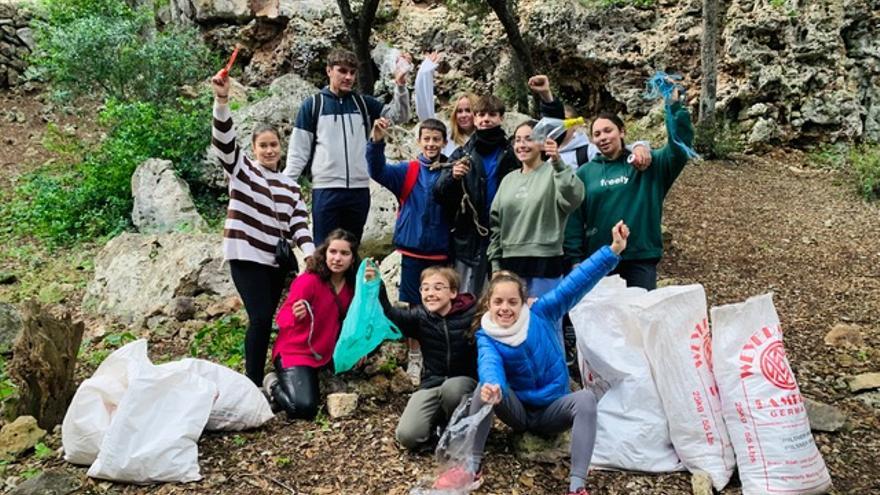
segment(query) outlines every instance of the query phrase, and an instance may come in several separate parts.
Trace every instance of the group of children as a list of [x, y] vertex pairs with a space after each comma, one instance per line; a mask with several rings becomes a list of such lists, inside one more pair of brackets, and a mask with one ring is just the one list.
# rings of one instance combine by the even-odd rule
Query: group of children
[[[471, 414], [488, 403], [501, 420], [517, 431], [552, 433], [573, 429], [569, 493], [583, 495], [596, 429], [596, 397], [589, 391], [570, 392], [561, 327], [562, 318], [604, 275], [617, 272], [632, 285], [653, 289], [662, 248], [660, 225], [663, 199], [689, 157], [673, 142], [653, 152], [643, 143], [627, 148], [623, 123], [616, 115], [602, 114], [592, 123], [587, 153], [569, 145], [566, 162], [560, 149], [577, 140], [571, 131], [558, 140], [532, 141], [535, 120], [520, 123], [510, 141], [500, 126], [506, 108], [498, 97], [465, 95], [452, 100], [451, 134], [418, 94], [437, 59], [429, 56], [417, 78], [418, 141], [420, 154], [411, 161], [386, 163], [384, 141], [390, 122], [384, 118], [375, 118], [365, 151], [370, 177], [396, 195], [401, 204], [392, 242], [402, 255], [399, 299], [409, 307], [392, 304], [382, 290], [381, 302], [387, 316], [420, 345], [423, 358], [419, 390], [412, 394], [400, 418], [395, 435], [402, 446], [412, 449], [425, 444], [463, 398], [471, 396]], [[237, 145], [227, 104], [228, 79], [219, 75], [213, 78], [215, 96], [213, 141], [230, 181], [230, 206], [223, 240], [236, 265], [259, 264], [261, 260], [242, 260], [241, 239], [258, 237], [265, 258], [274, 238], [295, 238], [307, 256], [307, 268], [295, 278], [276, 319], [279, 331], [272, 354], [276, 372], [267, 376], [262, 385], [291, 418], [314, 418], [319, 405], [317, 370], [329, 363], [355, 287], [359, 238], [341, 229], [331, 231], [316, 249], [295, 220], [304, 210], [296, 183], [278, 172], [277, 132], [269, 128], [251, 137], [256, 161], [246, 158]], [[472, 488], [481, 481], [481, 462], [492, 415], [481, 421], [471, 461], [440, 474], [435, 488]], [[552, 94], [547, 76], [533, 76], [528, 85], [540, 98], [542, 115], [562, 118], [566, 110]], [[689, 145], [693, 135], [688, 114], [676, 97], [668, 110], [677, 135]], [[253, 290], [235, 281], [246, 305]], [[590, 156], [587, 164], [570, 163], [572, 157]], [[266, 298], [265, 304], [278, 304], [274, 289]], [[372, 280], [380, 275], [369, 266], [364, 277]]]

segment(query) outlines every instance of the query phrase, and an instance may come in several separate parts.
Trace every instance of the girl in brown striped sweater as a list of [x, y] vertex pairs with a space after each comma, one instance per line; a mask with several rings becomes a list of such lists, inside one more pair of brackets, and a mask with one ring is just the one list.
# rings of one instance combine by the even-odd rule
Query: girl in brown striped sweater
[[280, 239], [294, 242], [308, 258], [315, 250], [308, 222], [308, 212], [296, 182], [277, 170], [282, 155], [279, 135], [276, 129], [267, 125], [258, 125], [252, 133], [253, 160], [244, 155], [237, 142], [228, 102], [229, 78], [220, 71], [211, 79], [215, 98], [213, 114], [212, 147], [223, 167], [229, 182], [229, 203], [224, 228], [223, 250], [225, 259], [229, 261], [233, 281], [242, 299], [249, 318], [249, 324], [245, 339], [245, 364], [247, 376], [258, 386], [262, 385], [273, 316], [278, 305], [287, 274], [285, 269], [279, 267], [275, 259], [276, 245]]

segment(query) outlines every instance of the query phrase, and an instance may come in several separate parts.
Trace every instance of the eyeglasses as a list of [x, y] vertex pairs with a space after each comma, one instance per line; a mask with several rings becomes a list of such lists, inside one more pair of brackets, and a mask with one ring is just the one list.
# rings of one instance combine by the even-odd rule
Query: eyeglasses
[[449, 289], [449, 285], [436, 284], [432, 286], [430, 285], [422, 285], [419, 289], [421, 293], [432, 291], [437, 292]]

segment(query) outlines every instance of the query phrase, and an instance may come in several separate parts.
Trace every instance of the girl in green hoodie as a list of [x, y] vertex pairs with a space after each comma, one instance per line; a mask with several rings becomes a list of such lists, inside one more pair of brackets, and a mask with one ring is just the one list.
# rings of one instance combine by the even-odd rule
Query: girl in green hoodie
[[[515, 273], [526, 281], [529, 297], [539, 297], [555, 287], [564, 273], [563, 237], [567, 216], [581, 204], [584, 197], [583, 184], [575, 176], [572, 168], [561, 160], [556, 142], [550, 138], [542, 143], [532, 141], [531, 134], [536, 122], [530, 119], [515, 129], [513, 150], [521, 166], [504, 177], [493, 200], [490, 215], [490, 242], [487, 253], [493, 272], [507, 270]], [[542, 160], [542, 150], [549, 160]]]
[[590, 162], [579, 169], [576, 174], [585, 186], [585, 200], [571, 215], [565, 230], [564, 250], [567, 259], [573, 264], [579, 263], [611, 240], [609, 234], [613, 225], [621, 219], [632, 229], [627, 250], [614, 273], [619, 273], [629, 286], [642, 287], [649, 290], [656, 288], [656, 266], [662, 256], [661, 219], [665, 196], [689, 159], [688, 147], [692, 146], [694, 133], [689, 114], [682, 104], [677, 90], [667, 105], [667, 136], [673, 136], [662, 149], [651, 151], [651, 166], [641, 172], [626, 162], [631, 153], [624, 146], [625, 131], [622, 120], [614, 114], [601, 113], [592, 124], [590, 131], [592, 141], [598, 146], [600, 153]]

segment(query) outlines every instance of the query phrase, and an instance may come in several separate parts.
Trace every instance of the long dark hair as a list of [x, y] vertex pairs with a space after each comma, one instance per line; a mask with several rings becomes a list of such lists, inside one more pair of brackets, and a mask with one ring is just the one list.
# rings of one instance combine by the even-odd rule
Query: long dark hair
[[516, 284], [518, 288], [518, 291], [524, 305], [526, 304], [528, 295], [526, 284], [519, 276], [512, 272], [505, 270], [501, 270], [495, 274], [488, 284], [478, 302], [477, 309], [470, 330], [468, 337], [473, 337], [476, 331], [480, 329], [482, 317], [485, 313], [489, 311], [491, 298], [495, 288], [499, 283], [510, 282]]
[[331, 275], [331, 271], [327, 265], [326, 254], [328, 248], [331, 242], [335, 240], [342, 240], [349, 243], [352, 253], [352, 262], [350, 267], [346, 271], [344, 275], [347, 284], [354, 285], [356, 280], [356, 276], [360, 263], [360, 258], [358, 253], [359, 247], [359, 240], [351, 233], [342, 229], [336, 229], [330, 232], [330, 233], [312, 255], [307, 266], [307, 271], [317, 274], [320, 279], [324, 282], [329, 283]]

